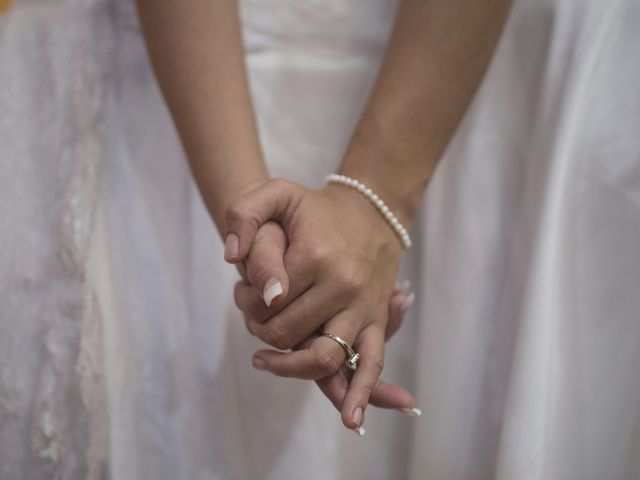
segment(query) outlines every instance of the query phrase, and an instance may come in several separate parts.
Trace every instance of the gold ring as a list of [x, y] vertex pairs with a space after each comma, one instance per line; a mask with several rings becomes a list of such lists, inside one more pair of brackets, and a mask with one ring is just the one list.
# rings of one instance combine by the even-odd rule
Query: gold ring
[[355, 370], [357, 367], [357, 362], [360, 357], [359, 353], [355, 352], [351, 346], [341, 338], [331, 333], [326, 332], [321, 335], [327, 337], [336, 342], [343, 348], [347, 355], [347, 360], [346, 358], [345, 363], [350, 369]]

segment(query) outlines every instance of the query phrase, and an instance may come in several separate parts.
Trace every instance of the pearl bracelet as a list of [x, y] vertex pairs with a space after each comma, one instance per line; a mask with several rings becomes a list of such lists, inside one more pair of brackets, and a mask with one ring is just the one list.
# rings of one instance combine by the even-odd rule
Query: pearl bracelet
[[412, 242], [407, 230], [399, 221], [395, 214], [393, 214], [383, 200], [369, 188], [365, 185], [357, 180], [340, 174], [329, 174], [326, 178], [327, 183], [341, 184], [350, 187], [364, 195], [377, 209], [382, 215], [394, 231], [399, 238], [402, 244], [404, 249], [411, 248]]

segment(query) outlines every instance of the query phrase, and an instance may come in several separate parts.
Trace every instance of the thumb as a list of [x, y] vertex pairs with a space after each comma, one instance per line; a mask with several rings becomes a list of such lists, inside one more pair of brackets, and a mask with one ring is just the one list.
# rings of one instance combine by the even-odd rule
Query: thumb
[[277, 303], [286, 297], [289, 287], [289, 278], [284, 265], [284, 256], [287, 246], [287, 236], [280, 225], [270, 221], [261, 226], [257, 231], [253, 245], [245, 261], [247, 277], [252, 286], [262, 293], [263, 298], [267, 306]]
[[269, 220], [282, 221], [291, 206], [301, 193], [302, 188], [295, 183], [280, 179], [275, 179], [250, 192], [229, 205], [224, 211], [224, 219], [227, 235], [225, 241], [225, 261], [232, 263], [237, 263], [245, 259], [253, 244], [258, 229]]

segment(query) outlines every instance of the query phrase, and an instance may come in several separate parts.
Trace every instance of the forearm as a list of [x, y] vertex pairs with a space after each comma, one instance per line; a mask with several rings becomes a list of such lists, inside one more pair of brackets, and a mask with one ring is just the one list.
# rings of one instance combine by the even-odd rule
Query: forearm
[[227, 204], [267, 177], [260, 149], [249, 92], [236, 1], [184, 0], [137, 0], [139, 14], [152, 64], [180, 136], [194, 176], [206, 204], [219, 229], [223, 233], [223, 211]]
[[340, 170], [343, 174], [353, 176], [370, 186], [384, 199], [405, 224], [410, 223], [432, 173], [479, 84], [491, 58], [509, 9], [510, 0], [464, 0], [453, 2], [442, 0], [401, 0], [395, 25], [380, 73], [360, 122], [357, 127]]

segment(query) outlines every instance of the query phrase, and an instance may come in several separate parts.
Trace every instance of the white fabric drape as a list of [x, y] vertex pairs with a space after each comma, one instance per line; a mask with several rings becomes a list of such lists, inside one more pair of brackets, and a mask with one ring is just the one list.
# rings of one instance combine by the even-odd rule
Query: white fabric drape
[[[0, 479], [77, 478], [227, 480], [297, 478], [321, 479], [554, 480], [634, 480], [640, 478], [640, 220], [640, 54], [640, 5], [636, 0], [590, 1], [519, 0], [515, 5], [488, 74], [429, 187], [414, 230], [415, 246], [406, 258], [402, 276], [411, 277], [418, 301], [402, 330], [389, 346], [385, 378], [413, 389], [424, 414], [419, 419], [368, 409], [365, 438], [342, 428], [338, 415], [312, 384], [273, 377], [251, 369], [250, 354], [260, 345], [248, 335], [231, 299], [236, 272], [222, 261], [222, 247], [189, 176], [180, 146], [148, 64], [130, 1], [16, 0], [0, 26]], [[337, 166], [376, 74], [394, 16], [393, 0], [244, 0], [241, 4], [251, 86], [270, 172], [315, 187]]]

